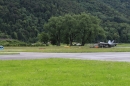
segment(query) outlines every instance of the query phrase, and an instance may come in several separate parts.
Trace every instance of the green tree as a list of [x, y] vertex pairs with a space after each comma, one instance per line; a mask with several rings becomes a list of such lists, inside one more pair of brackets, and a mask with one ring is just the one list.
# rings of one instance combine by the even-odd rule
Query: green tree
[[[100, 25], [100, 20], [96, 17], [89, 15], [91, 14], [81, 13], [83, 14], [79, 15], [78, 21], [78, 25], [79, 29], [78, 28], [79, 34], [81, 41], [82, 46], [84, 46], [86, 42], [90, 42], [89, 43], [93, 41], [95, 41], [96, 37], [99, 36], [103, 36], [104, 35], [104, 32]], [[103, 35], [101, 35], [102, 33]]]
[[69, 45], [72, 46], [72, 43], [75, 39], [77, 35], [77, 31], [78, 33], [77, 28], [77, 21], [75, 17], [74, 16], [76, 15], [68, 15], [70, 14], [64, 16], [65, 20], [63, 24], [64, 26], [65, 31], [64, 29], [64, 34], [67, 38], [63, 40], [67, 40], [66, 41], [68, 40], [69, 41]]
[[46, 33], [42, 32], [39, 36], [40, 43], [41, 42], [45, 43], [44, 44], [48, 45], [49, 39], [49, 35]]
[[44, 27], [47, 31], [51, 37], [51, 41], [52, 43], [58, 45], [56, 46], [60, 46], [62, 36], [63, 30], [63, 21], [64, 21], [63, 17], [59, 16], [61, 17], [51, 17], [48, 22], [48, 23], [45, 24]]
[[[105, 35], [103, 30], [100, 26], [100, 20], [96, 17], [92, 16], [88, 14], [82, 13], [83, 14], [76, 15], [72, 15], [68, 14], [64, 16], [56, 17], [51, 17], [48, 22], [48, 23], [45, 24], [44, 27], [47, 31], [49, 34], [51, 38], [52, 43], [53, 42], [56, 42], [57, 45], [60, 46], [60, 43], [63, 42], [64, 42], [70, 45], [71, 46], [73, 45], [71, 44], [75, 41], [81, 42], [82, 46], [84, 46], [86, 42], [91, 42], [95, 40], [98, 35], [101, 36]], [[104, 35], [101, 35], [102, 34]]]

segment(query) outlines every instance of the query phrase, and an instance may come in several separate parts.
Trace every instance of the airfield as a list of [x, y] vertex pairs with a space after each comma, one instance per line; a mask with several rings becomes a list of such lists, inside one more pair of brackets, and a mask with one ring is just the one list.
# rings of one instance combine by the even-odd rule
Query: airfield
[[74, 59], [89, 60], [93, 60], [108, 61], [119, 61], [126, 62], [130, 62], [130, 52], [105, 52], [89, 53], [46, 53], [30, 52], [19, 52], [19, 54], [11, 55], [0, 55], [0, 60], [25, 60], [36, 59], [40, 59], [55, 58], [59, 58], [70, 59]]
[[129, 83], [130, 77], [130, 72], [129, 74], [130, 68], [130, 48], [124, 48], [123, 46], [119, 47], [109, 48], [96, 48], [76, 47], [65, 47], [61, 46], [61, 47], [50, 46], [48, 47], [6, 47], [2, 50], [0, 52], [0, 75], [1, 77], [0, 82], [0, 86], [8, 86], [6, 85], [13, 86], [46, 86], [97, 86], [129, 86], [130, 82]]

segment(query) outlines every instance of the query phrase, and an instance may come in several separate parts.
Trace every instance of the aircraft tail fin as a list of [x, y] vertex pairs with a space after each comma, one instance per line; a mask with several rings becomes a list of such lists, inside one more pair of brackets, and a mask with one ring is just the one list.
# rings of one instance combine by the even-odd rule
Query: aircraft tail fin
[[108, 44], [112, 44], [111, 40], [108, 40]]
[[114, 43], [114, 39], [113, 41], [109, 40], [108, 39], [108, 44], [113, 44]]
[[111, 42], [114, 43], [114, 40]]

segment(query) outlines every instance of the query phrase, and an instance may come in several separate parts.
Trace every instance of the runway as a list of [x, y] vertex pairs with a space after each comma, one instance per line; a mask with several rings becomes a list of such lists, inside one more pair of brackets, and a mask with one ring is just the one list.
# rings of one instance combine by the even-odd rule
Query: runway
[[44, 53], [28, 52], [20, 52], [20, 54], [12, 55], [0, 55], [0, 60], [23, 60], [36, 59], [40, 59], [55, 58], [63, 58], [72, 59], [76, 59], [91, 60], [95, 60], [110, 61], [121, 61], [130, 62], [130, 52], [107, 52], [103, 53], [105, 52], [101, 53]]

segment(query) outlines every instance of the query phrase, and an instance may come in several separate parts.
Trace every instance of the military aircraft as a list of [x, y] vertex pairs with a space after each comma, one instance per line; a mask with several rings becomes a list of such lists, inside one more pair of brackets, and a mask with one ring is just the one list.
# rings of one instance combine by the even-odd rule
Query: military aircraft
[[93, 48], [109, 48], [114, 47], [119, 43], [114, 43], [114, 39], [113, 41], [109, 40], [108, 39], [108, 43], [102, 42], [100, 42], [96, 44], [94, 44]]

